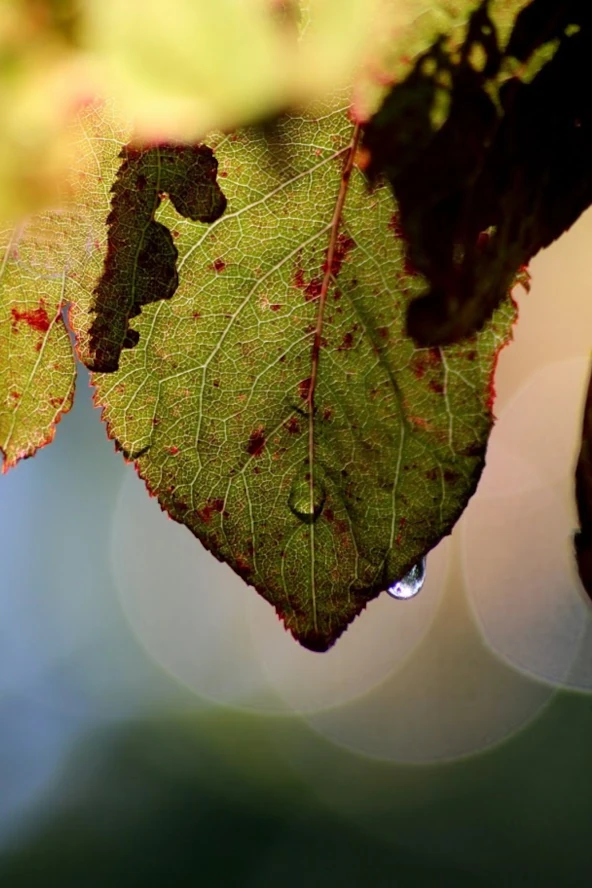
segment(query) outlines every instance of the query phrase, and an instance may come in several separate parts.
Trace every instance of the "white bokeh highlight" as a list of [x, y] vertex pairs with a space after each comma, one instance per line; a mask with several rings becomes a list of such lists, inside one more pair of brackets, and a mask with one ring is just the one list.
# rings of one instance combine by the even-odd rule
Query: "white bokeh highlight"
[[592, 659], [584, 653], [592, 641], [592, 605], [581, 588], [573, 553], [573, 534], [579, 524], [574, 499], [573, 476], [580, 442], [581, 416], [589, 370], [588, 358], [578, 357], [548, 364], [532, 373], [501, 412], [488, 448], [487, 463], [478, 495], [471, 503], [462, 519], [464, 572], [471, 602], [484, 637], [493, 650], [509, 664], [551, 683], [592, 691]]

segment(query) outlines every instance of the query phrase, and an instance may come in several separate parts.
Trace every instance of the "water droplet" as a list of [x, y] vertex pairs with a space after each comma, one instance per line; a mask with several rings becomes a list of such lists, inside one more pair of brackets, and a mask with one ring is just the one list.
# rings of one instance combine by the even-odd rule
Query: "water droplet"
[[424, 557], [416, 564], [411, 569], [406, 575], [392, 586], [388, 588], [388, 594], [397, 599], [404, 600], [412, 598], [418, 594], [424, 584], [426, 575], [426, 558]]
[[297, 477], [292, 485], [288, 501], [289, 506], [294, 515], [304, 523], [310, 524], [314, 523], [322, 512], [326, 496], [325, 490], [320, 483], [315, 481], [313, 486], [312, 497], [311, 492], [310, 475], [307, 473]]

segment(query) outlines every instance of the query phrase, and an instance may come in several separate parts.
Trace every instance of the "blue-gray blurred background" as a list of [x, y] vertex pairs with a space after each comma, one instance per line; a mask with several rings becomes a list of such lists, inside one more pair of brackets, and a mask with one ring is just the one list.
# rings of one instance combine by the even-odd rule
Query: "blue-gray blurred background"
[[410, 602], [379, 596], [331, 651], [323, 656], [297, 648], [266, 603], [203, 550], [185, 529], [168, 520], [105, 436], [85, 373], [80, 374], [75, 408], [60, 424], [53, 444], [0, 479], [0, 886], [8, 886], [355, 886], [576, 886], [589, 884], [592, 856], [592, 616], [572, 563], [571, 537], [576, 524], [572, 479], [592, 330], [591, 214], [586, 215], [570, 233], [532, 263], [533, 291], [516, 293], [521, 307], [514, 343], [501, 354], [497, 380], [496, 425], [481, 487], [455, 530], [429, 557], [426, 587]]

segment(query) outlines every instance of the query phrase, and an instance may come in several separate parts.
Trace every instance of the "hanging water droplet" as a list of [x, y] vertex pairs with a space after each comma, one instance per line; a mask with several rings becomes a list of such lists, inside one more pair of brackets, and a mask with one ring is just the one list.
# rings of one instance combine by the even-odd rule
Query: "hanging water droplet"
[[288, 501], [289, 506], [294, 515], [304, 523], [309, 524], [314, 523], [322, 512], [326, 496], [323, 486], [318, 482], [313, 482], [313, 489], [311, 492], [311, 487], [310, 476], [308, 472], [297, 477], [293, 482]]
[[424, 557], [416, 564], [411, 569], [406, 575], [392, 586], [388, 588], [388, 594], [397, 599], [404, 600], [412, 598], [418, 594], [424, 584], [426, 575], [426, 558]]

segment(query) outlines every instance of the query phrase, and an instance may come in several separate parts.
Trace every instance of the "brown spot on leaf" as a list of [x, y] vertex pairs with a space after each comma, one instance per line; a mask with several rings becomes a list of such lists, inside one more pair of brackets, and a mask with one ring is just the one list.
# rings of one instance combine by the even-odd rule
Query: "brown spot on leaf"
[[427, 361], [424, 353], [416, 353], [412, 358], [410, 364], [410, 368], [416, 379], [422, 379], [426, 373], [427, 367]]
[[266, 440], [263, 426], [259, 426], [251, 432], [246, 449], [250, 455], [256, 457], [260, 456], [264, 449], [265, 448]]
[[342, 351], [351, 349], [353, 345], [353, 334], [350, 330], [344, 334], [341, 344], [338, 346], [337, 351]]
[[237, 573], [244, 579], [248, 579], [251, 575], [252, 569], [250, 562], [246, 558], [240, 554], [235, 554], [234, 559], [234, 566]]

